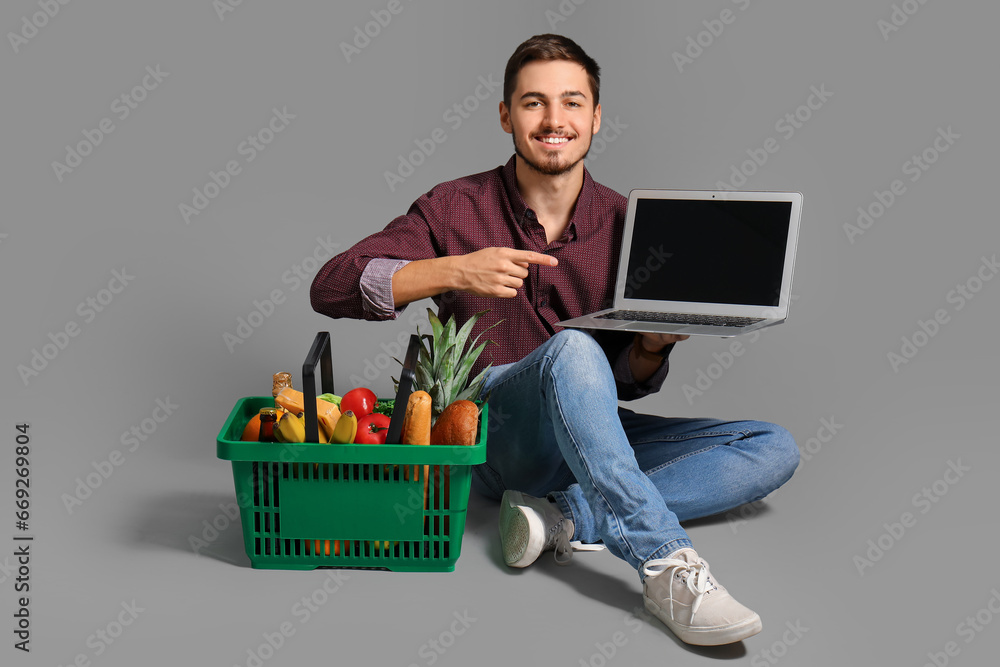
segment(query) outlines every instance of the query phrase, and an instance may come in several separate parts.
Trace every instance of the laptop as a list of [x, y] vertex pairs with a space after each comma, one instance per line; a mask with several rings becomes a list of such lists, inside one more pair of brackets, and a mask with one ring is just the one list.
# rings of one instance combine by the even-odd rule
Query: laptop
[[730, 337], [785, 322], [791, 298], [791, 285], [803, 196], [797, 192], [696, 191], [656, 189], [635, 189], [630, 192], [612, 308], [557, 323], [563, 327]]

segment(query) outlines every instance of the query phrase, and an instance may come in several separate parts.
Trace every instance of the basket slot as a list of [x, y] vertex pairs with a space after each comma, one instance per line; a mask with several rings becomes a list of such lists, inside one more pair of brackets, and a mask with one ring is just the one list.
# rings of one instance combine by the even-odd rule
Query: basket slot
[[276, 508], [280, 508], [279, 499], [279, 478], [280, 476], [278, 463], [273, 463], [271, 473], [273, 491], [272, 506]]
[[260, 495], [262, 499], [262, 504], [266, 507], [270, 506], [269, 485], [269, 478], [267, 465], [260, 468], [260, 475], [259, 479], [260, 485]]
[[253, 490], [253, 503], [255, 507], [260, 507], [260, 499], [258, 482], [259, 470], [259, 462], [252, 462], [252, 482]]
[[442, 466], [444, 473], [444, 496], [445, 508], [446, 510], [450, 509], [450, 499], [451, 495], [450, 490], [450, 482], [452, 466], [448, 465], [449, 466]]

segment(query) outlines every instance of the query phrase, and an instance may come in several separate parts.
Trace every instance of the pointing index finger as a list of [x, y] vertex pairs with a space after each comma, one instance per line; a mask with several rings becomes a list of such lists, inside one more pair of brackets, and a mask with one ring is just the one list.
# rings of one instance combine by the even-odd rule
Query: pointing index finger
[[520, 264], [525, 265], [531, 263], [542, 265], [556, 266], [558, 264], [558, 260], [554, 257], [544, 254], [531, 251], [524, 251], [516, 256], [513, 261]]

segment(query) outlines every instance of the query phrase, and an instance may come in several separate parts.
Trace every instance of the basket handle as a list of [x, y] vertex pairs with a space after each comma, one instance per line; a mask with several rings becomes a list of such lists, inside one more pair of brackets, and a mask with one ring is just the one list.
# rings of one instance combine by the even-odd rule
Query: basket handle
[[333, 370], [331, 351], [331, 340], [329, 332], [318, 332], [308, 353], [302, 369], [305, 421], [305, 442], [319, 443], [318, 419], [317, 414], [317, 397], [315, 381], [315, 368], [319, 363], [323, 393], [334, 393]]
[[415, 382], [415, 373], [420, 347], [420, 340], [417, 334], [411, 334], [402, 369], [393, 411], [386, 437], [386, 443], [397, 444], [401, 443], [402, 428], [408, 400]]

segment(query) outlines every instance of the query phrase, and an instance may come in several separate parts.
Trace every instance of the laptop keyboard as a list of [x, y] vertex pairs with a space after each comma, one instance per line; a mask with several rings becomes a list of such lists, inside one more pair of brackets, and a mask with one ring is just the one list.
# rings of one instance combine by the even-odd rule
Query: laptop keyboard
[[727, 316], [718, 316], [699, 314], [675, 313], [664, 313], [648, 311], [624, 310], [617, 310], [596, 317], [600, 319], [647, 321], [677, 324], [704, 325], [738, 327], [745, 327], [761, 321], [765, 318]]

